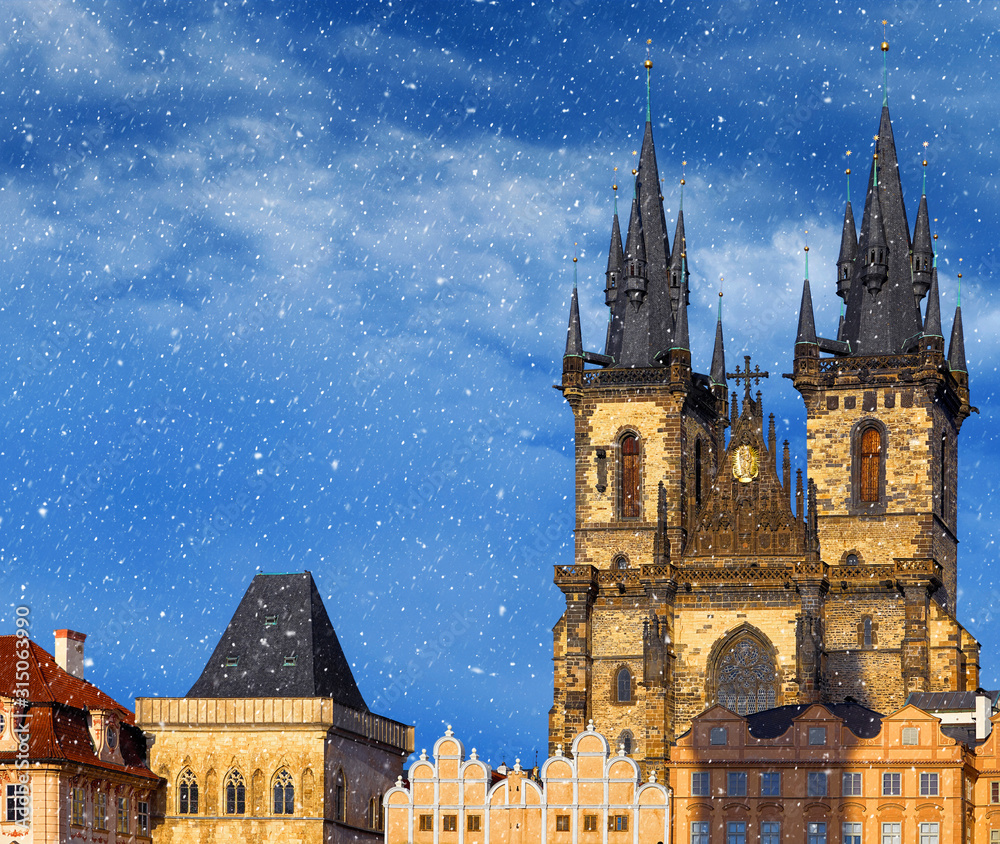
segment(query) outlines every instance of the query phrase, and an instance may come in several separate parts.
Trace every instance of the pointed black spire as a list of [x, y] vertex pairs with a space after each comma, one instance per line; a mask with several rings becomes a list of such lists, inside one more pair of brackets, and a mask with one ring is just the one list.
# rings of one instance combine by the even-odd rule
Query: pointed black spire
[[840, 251], [837, 263], [838, 268], [837, 295], [846, 303], [851, 284], [857, 252], [857, 240], [856, 227], [850, 200], [848, 199], [845, 210]]
[[583, 357], [583, 349], [577, 285], [576, 268], [577, 259], [574, 255], [574, 281], [572, 293], [566, 347], [564, 357]]
[[620, 231], [619, 218], [616, 210], [613, 219], [612, 236], [609, 251], [606, 273], [606, 305], [610, 307], [614, 306], [623, 276], [624, 266], [624, 255]]
[[686, 264], [686, 240], [684, 224], [683, 199], [683, 185], [684, 181], [682, 178], [682, 190], [673, 243], [673, 250], [670, 256], [668, 268], [669, 292], [672, 315], [676, 318], [681, 303], [687, 305], [687, 300], [682, 295], [689, 278], [689, 271]]
[[914, 296], [910, 262], [910, 230], [903, 201], [896, 153], [888, 107], [883, 106], [879, 127], [860, 229], [856, 258], [846, 301], [844, 329], [842, 339], [855, 355], [902, 354], [922, 332], [922, 319]]
[[878, 295], [888, 278], [888, 247], [882, 222], [882, 212], [878, 186], [878, 165], [876, 152], [874, 159], [874, 182], [866, 212], [866, 220], [863, 224], [863, 236], [867, 246], [862, 257], [861, 279], [867, 291], [874, 297]]
[[914, 232], [912, 248], [913, 291], [917, 302], [923, 299], [931, 285], [932, 263], [934, 259], [934, 255], [929, 223], [926, 193], [921, 196]]
[[949, 365], [952, 372], [968, 373], [964, 343], [964, 335], [960, 297], [955, 313], [948, 354]]
[[937, 264], [935, 258], [931, 273], [931, 279], [929, 289], [929, 294], [923, 331], [924, 338], [940, 338], [943, 347], [943, 337], [941, 319]]
[[815, 327], [814, 314], [808, 272], [808, 247], [805, 247], [806, 261], [805, 277], [804, 279], [796, 341], [796, 354], [800, 353], [798, 349], [799, 345], [818, 346]]
[[[686, 303], [687, 297], [687, 285], [685, 282], [681, 290], [681, 297], [677, 312], [672, 339], [671, 349], [677, 349], [690, 351], [690, 345]], [[686, 276], [686, 259], [682, 259], [682, 274]]]
[[625, 293], [628, 299], [636, 309], [642, 304], [647, 292], [647, 267], [645, 241], [640, 213], [638, 195], [633, 200], [625, 253], [626, 276], [625, 285]]
[[722, 323], [722, 294], [720, 291], [719, 298], [720, 296], [715, 341], [711, 365], [710, 378], [713, 386], [721, 386], [727, 391], [725, 367], [724, 339]]

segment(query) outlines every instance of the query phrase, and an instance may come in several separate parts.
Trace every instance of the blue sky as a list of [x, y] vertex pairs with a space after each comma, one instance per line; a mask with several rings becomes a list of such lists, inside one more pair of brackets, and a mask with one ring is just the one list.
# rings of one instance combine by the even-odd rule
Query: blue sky
[[36, 638], [47, 648], [56, 626], [86, 631], [90, 678], [125, 703], [144, 695], [183, 695], [195, 680], [255, 571], [312, 571], [370, 706], [418, 728], [418, 746], [430, 746], [447, 724], [494, 762], [544, 751], [551, 694], [551, 630], [562, 609], [551, 566], [572, 559], [572, 417], [557, 391], [575, 247], [578, 251], [585, 346], [599, 350], [604, 337], [603, 276], [611, 223], [613, 167], [630, 170], [646, 109], [642, 59], [652, 38], [652, 114], [668, 219], [675, 218], [682, 169], [692, 298], [691, 329], [695, 368], [708, 369], [720, 276], [724, 276], [727, 355], [748, 354], [772, 374], [763, 396], [804, 467], [804, 410], [788, 381], [772, 375], [789, 371], [806, 237], [820, 333], [836, 330], [835, 267], [844, 202], [846, 150], [867, 161], [881, 106], [880, 20], [888, 18], [889, 99], [911, 223], [919, 200], [923, 141], [928, 141], [928, 201], [938, 240], [946, 330], [950, 330], [960, 259], [973, 404], [960, 441], [960, 616], [983, 644], [984, 686], [1000, 686], [994, 558], [997, 352], [997, 99], [991, 96], [1000, 13], [993, 4], [906, 1], [864, 11], [848, 3], [599, 3], [594, 0], [519, 2], [177, 2], [9, 0], [0, 11], [7, 36], [0, 48], [0, 348], [7, 363], [1, 462], [0, 556], [7, 572], [1, 619], [13, 631], [13, 607], [28, 604]]

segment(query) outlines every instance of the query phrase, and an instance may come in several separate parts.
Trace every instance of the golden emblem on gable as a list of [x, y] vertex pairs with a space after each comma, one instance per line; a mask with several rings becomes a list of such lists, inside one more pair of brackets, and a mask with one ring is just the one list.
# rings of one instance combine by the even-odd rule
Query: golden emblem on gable
[[759, 468], [758, 452], [754, 447], [748, 444], [743, 444], [738, 447], [733, 454], [732, 461], [732, 467], [733, 477], [741, 483], [750, 483], [758, 476]]

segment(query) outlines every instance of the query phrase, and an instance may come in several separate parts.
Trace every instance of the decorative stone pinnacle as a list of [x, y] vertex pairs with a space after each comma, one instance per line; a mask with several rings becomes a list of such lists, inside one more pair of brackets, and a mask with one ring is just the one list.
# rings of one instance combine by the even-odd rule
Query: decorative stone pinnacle
[[587, 732], [594, 732], [595, 728], [593, 719], [588, 720], [587, 728]]

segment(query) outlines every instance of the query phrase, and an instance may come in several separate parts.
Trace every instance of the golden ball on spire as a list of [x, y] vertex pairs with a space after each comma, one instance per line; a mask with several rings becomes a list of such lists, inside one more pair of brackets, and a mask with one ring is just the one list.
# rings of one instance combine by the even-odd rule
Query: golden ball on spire
[[635, 176], [637, 175], [637, 169], [633, 168], [632, 171], [632, 175]]
[[846, 175], [850, 175], [851, 173], [851, 169], [849, 168], [847, 168], [845, 172], [846, 172]]
[[577, 263], [578, 259], [575, 255], [573, 258], [573, 262], [576, 263]]
[[881, 50], [886, 53], [889, 49], [889, 45], [887, 41], [883, 41], [882, 43], [881, 41]]
[[613, 184], [613, 191], [617, 191], [618, 187], [618, 185], [617, 184]]
[[807, 252], [809, 251], [809, 247], [807, 244], [804, 248], [804, 251]]
[[927, 160], [923, 160], [922, 164], [925, 168], [928, 164]]
[[684, 186], [686, 183], [685, 179], [682, 178], [680, 181], [681, 186]]
[[653, 67], [653, 63], [651, 59], [646, 59], [644, 62], [644, 66], [647, 71], [651, 69]]

